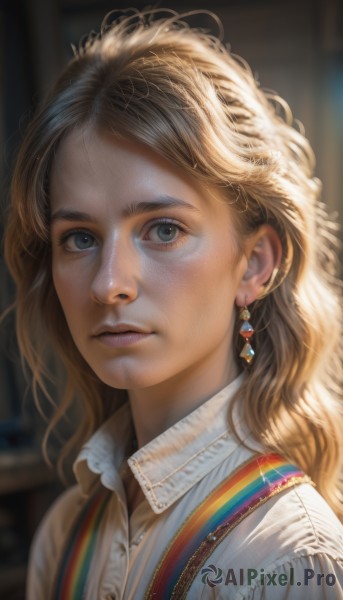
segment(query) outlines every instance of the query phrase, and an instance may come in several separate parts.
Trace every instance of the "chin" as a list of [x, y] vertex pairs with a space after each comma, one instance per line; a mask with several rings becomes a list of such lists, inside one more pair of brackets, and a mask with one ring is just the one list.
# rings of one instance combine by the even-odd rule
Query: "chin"
[[91, 364], [90, 366], [101, 381], [110, 387], [123, 390], [136, 389], [143, 389], [158, 384], [160, 381], [160, 377], [157, 377], [157, 373], [150, 373], [147, 368], [123, 368], [107, 369], [103, 368], [95, 369]]

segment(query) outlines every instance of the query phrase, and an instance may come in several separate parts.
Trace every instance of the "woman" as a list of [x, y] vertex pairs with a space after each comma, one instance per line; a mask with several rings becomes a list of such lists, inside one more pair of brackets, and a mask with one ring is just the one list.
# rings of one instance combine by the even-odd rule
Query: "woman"
[[332, 229], [319, 199], [320, 183], [313, 176], [313, 156], [307, 140], [291, 126], [291, 114], [283, 102], [267, 96], [258, 88], [248, 67], [232, 56], [216, 38], [188, 27], [175, 12], [126, 13], [80, 48], [34, 117], [20, 148], [13, 179], [12, 200], [6, 239], [6, 256], [17, 285], [17, 328], [22, 354], [32, 369], [35, 394], [47, 393], [47, 356], [51, 343], [65, 366], [66, 388], [47, 431], [49, 436], [78, 399], [82, 405], [82, 418], [60, 459], [79, 449], [74, 468], [77, 483], [59, 498], [40, 526], [31, 554], [28, 585], [28, 600], [59, 598], [288, 598], [341, 598], [343, 594], [342, 527], [334, 512], [341, 516], [339, 477], [341, 465], [339, 383], [341, 379], [339, 340], [341, 318]]

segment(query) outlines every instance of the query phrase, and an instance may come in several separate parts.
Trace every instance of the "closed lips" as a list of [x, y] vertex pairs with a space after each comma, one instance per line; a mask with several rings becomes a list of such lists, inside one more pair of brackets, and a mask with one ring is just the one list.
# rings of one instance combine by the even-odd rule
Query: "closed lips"
[[121, 324], [114, 326], [102, 326], [98, 329], [97, 329], [93, 335], [95, 337], [103, 335], [110, 335], [128, 333], [136, 333], [147, 334], [151, 332], [130, 324]]

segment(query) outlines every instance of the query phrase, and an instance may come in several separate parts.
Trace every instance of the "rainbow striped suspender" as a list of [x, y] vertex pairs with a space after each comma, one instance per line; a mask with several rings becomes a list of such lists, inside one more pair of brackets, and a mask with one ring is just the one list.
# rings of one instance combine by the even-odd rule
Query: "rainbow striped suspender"
[[101, 488], [86, 502], [73, 525], [66, 543], [60, 564], [58, 570], [52, 597], [52, 600], [84, 600], [88, 575], [90, 566], [94, 553], [97, 539], [103, 516], [111, 494], [108, 490]]
[[[157, 567], [145, 596], [145, 600], [183, 600], [196, 576], [210, 555], [227, 534], [252, 511], [273, 496], [294, 485], [311, 480], [300, 470], [275, 453], [255, 456], [240, 467], [223, 482], [190, 514], [177, 532], [161, 559]], [[109, 500], [111, 493], [102, 489], [88, 500], [72, 527], [57, 574], [52, 600], [84, 600], [86, 593], [87, 579], [103, 515]]]
[[270, 498], [287, 488], [296, 484], [312, 481], [300, 470], [275, 453], [255, 456], [242, 465], [213, 491], [209, 495], [188, 517], [177, 532], [163, 556], [155, 572], [145, 597], [146, 600], [183, 600], [187, 595], [188, 590], [201, 568], [217, 546], [247, 515]]

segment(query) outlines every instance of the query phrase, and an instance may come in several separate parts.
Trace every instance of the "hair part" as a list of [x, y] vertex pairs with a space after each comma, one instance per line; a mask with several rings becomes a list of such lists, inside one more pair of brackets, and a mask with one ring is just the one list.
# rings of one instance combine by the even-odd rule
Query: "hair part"
[[219, 39], [203, 31], [189, 27], [185, 21], [186, 15], [154, 10], [127, 12], [113, 22], [105, 20], [99, 35], [92, 35], [81, 45], [36, 113], [21, 144], [14, 172], [5, 247], [6, 258], [17, 285], [17, 332], [22, 355], [32, 371], [35, 398], [39, 401], [39, 390], [48, 395], [46, 382], [49, 374], [46, 358], [51, 342], [64, 363], [66, 386], [47, 429], [47, 438], [65, 416], [77, 398], [83, 403], [85, 418], [61, 453], [61, 462], [73, 447], [78, 449], [82, 443], [125, 398], [123, 391], [111, 389], [98, 379], [81, 356], [72, 339], [52, 282], [50, 235], [49, 172], [58, 146], [73, 129], [92, 126], [119, 136], [141, 142], [205, 185], [218, 187], [228, 203], [243, 235], [249, 235], [265, 222], [274, 227], [281, 239], [283, 250], [282, 264], [274, 279], [250, 309], [255, 330], [256, 357], [240, 390], [230, 408], [229, 419], [232, 426], [233, 403], [238, 401], [252, 434], [268, 448], [278, 451], [302, 467], [337, 513], [341, 514], [339, 474], [342, 465], [341, 408], [342, 352], [340, 346], [342, 317], [340, 297], [341, 288], [336, 275], [335, 230], [320, 200], [320, 182], [313, 176], [314, 157], [308, 141], [294, 126], [291, 112], [287, 104], [274, 94], [264, 93], [243, 61], [229, 52]]

